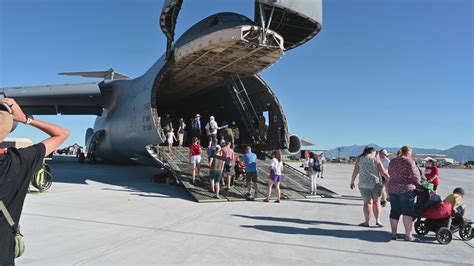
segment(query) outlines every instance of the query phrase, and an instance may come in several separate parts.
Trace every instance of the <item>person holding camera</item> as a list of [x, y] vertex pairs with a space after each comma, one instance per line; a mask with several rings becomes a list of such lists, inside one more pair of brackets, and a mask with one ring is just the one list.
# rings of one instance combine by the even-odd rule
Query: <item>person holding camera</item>
[[18, 149], [14, 148], [0, 149], [0, 204], [5, 206], [0, 213], [0, 265], [13, 265], [15, 257], [19, 255], [15, 250], [15, 239], [19, 233], [19, 222], [24, 202], [30, 181], [33, 176], [42, 166], [44, 157], [53, 153], [69, 137], [69, 131], [62, 127], [45, 122], [33, 119], [33, 117], [25, 114], [15, 100], [8, 98], [0, 99], [0, 144], [5, 140], [13, 129], [16, 123], [21, 123], [35, 127], [49, 135], [50, 137], [42, 142], [27, 148]]

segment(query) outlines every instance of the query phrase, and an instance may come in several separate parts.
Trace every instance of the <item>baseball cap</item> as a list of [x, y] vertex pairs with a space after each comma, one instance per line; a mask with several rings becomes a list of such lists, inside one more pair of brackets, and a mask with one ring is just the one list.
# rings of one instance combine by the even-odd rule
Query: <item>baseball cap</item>
[[8, 136], [12, 129], [13, 125], [13, 120], [10, 114], [4, 111], [0, 111], [0, 141], [2, 141]]
[[455, 188], [453, 192], [454, 193], [458, 194], [465, 195], [465, 192], [463, 188], [459, 187], [457, 188]]

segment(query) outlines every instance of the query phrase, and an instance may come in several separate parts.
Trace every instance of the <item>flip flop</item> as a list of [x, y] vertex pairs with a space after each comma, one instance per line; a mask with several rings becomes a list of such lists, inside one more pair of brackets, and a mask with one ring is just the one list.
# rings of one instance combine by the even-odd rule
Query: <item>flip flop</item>
[[385, 227], [384, 226], [384, 225], [380, 223], [376, 223], [376, 227], [381, 228]]
[[391, 234], [391, 240], [397, 240], [398, 236], [397, 234]]
[[362, 224], [361, 222], [358, 226], [366, 227], [370, 227], [368, 223], [364, 222]]

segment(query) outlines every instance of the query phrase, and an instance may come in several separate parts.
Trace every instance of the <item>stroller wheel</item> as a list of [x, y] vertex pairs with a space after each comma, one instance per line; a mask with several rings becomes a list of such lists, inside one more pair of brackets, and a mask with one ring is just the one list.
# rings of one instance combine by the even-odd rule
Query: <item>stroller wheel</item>
[[462, 225], [461, 226], [459, 232], [460, 237], [465, 241], [468, 241], [472, 239], [472, 225], [470, 224], [464, 224]]
[[426, 222], [421, 220], [417, 220], [415, 223], [415, 229], [416, 233], [420, 236], [424, 236], [428, 234], [429, 233], [429, 229], [426, 224]]
[[436, 238], [440, 244], [445, 245], [450, 243], [452, 239], [452, 235], [451, 231], [447, 228], [446, 227], [442, 227], [438, 229], [436, 233]]

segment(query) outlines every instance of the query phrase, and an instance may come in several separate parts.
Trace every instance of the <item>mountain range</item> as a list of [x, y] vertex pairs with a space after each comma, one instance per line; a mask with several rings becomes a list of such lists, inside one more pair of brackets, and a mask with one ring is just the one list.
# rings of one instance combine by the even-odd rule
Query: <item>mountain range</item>
[[[443, 154], [459, 162], [474, 161], [474, 146], [458, 145], [446, 150], [436, 149], [417, 148], [413, 148], [413, 153], [418, 154]], [[374, 144], [369, 144], [367, 145], [361, 145], [343, 146], [328, 150], [325, 152], [325, 156], [328, 158], [344, 156], [345, 157], [356, 156], [360, 155], [366, 146], [371, 146], [378, 150], [384, 148], [390, 153], [396, 153], [399, 148], [389, 147], [384, 147]]]

